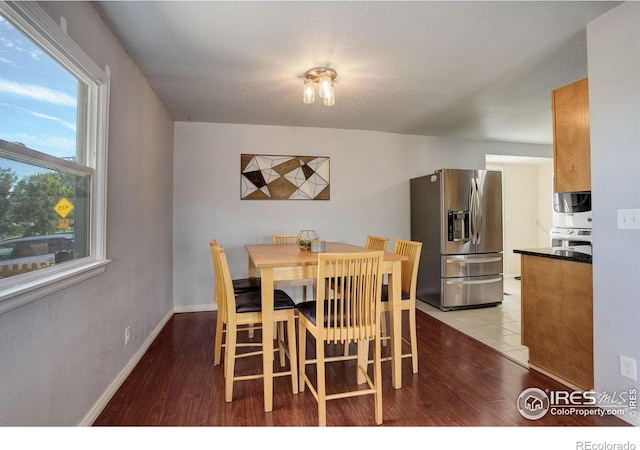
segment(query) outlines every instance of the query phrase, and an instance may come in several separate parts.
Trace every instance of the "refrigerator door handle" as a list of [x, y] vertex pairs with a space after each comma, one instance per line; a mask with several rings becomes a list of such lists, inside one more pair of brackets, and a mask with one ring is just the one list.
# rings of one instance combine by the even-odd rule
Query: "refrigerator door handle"
[[447, 259], [446, 262], [449, 263], [470, 264], [490, 263], [493, 262], [499, 262], [503, 259], [500, 257], [490, 257], [488, 258], [476, 258], [472, 259], [454, 258]]
[[472, 244], [476, 245], [476, 190], [475, 177], [471, 179], [471, 190], [469, 200], [470, 222], [470, 235]]
[[502, 280], [502, 279], [501, 275], [500, 277], [490, 278], [492, 279], [474, 280], [460, 280], [456, 279], [448, 280], [447, 279], [446, 284], [451, 285], [465, 285], [484, 284], [488, 284], [500, 281]]
[[474, 212], [476, 217], [476, 222], [474, 226], [475, 234], [475, 243], [478, 244], [480, 243], [480, 232], [484, 218], [482, 208], [482, 192], [481, 194], [479, 179], [476, 177], [474, 180], [476, 194], [475, 195], [475, 199], [476, 203]]

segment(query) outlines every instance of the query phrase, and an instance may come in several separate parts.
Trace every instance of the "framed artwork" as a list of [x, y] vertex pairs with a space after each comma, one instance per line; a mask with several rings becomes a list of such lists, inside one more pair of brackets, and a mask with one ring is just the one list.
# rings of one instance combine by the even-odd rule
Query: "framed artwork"
[[241, 200], [330, 200], [329, 170], [330, 164], [330, 157], [312, 156], [287, 156], [273, 155], [241, 154]]

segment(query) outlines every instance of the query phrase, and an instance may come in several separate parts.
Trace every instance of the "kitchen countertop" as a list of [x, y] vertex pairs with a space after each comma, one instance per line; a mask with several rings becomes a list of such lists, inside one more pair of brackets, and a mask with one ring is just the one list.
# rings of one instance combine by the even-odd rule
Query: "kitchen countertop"
[[524, 249], [513, 249], [514, 253], [558, 259], [577, 262], [592, 264], [592, 247], [587, 245], [583, 246], [555, 247]]

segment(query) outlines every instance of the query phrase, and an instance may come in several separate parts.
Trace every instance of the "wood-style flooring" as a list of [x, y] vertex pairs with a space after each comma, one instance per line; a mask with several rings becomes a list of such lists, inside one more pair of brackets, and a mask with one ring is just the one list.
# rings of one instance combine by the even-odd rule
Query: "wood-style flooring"
[[[172, 317], [135, 368], [96, 420], [93, 426], [317, 426], [317, 404], [309, 390], [293, 396], [288, 376], [275, 378], [273, 411], [264, 414], [262, 380], [235, 382], [233, 402], [225, 403], [223, 367], [213, 365], [216, 312], [178, 313]], [[419, 311], [417, 316], [419, 359], [419, 374], [412, 374], [410, 359], [403, 359], [403, 388], [396, 390], [391, 386], [390, 362], [383, 363], [383, 389], [384, 427], [467, 426], [625, 426], [629, 424], [617, 418], [573, 415], [555, 416], [549, 413], [539, 420], [527, 420], [516, 409], [517, 398], [524, 389], [534, 387], [544, 390], [568, 390], [565, 386], [546, 376], [517, 364], [491, 348]], [[373, 396], [329, 401], [327, 408], [327, 426], [374, 426]], [[328, 383], [339, 384], [354, 378], [353, 360], [330, 365], [327, 371]], [[236, 366], [238, 371], [261, 371], [260, 358], [243, 358]]]

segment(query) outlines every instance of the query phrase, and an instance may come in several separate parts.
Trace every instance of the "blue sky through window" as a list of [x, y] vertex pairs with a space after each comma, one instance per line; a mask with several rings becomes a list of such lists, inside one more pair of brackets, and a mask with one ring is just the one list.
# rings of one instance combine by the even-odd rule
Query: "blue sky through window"
[[[44, 153], [63, 158], [76, 158], [77, 99], [79, 82], [76, 78], [0, 15], [0, 139], [10, 142], [17, 142]], [[8, 160], [2, 159], [2, 166], [6, 164]]]

